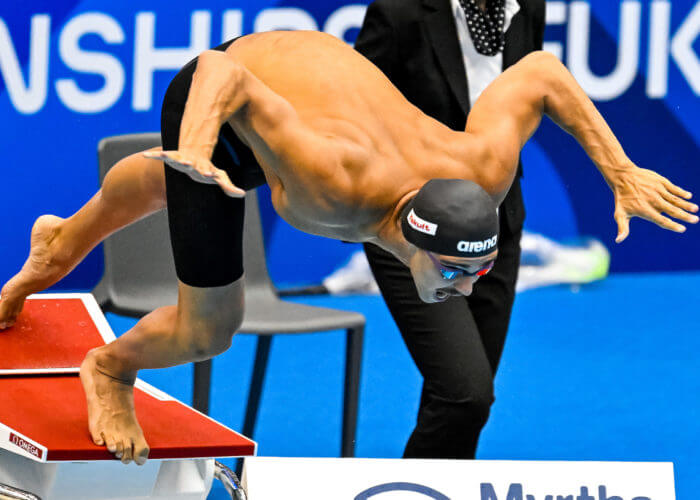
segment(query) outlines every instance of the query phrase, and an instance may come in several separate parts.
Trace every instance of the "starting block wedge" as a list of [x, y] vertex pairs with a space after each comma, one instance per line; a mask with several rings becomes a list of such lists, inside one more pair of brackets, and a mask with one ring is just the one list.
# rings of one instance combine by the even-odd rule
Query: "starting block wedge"
[[[104, 448], [93, 444], [88, 431], [86, 402], [78, 374], [80, 364], [88, 350], [112, 341], [116, 338], [91, 294], [43, 294], [30, 297], [14, 326], [0, 333], [0, 499], [55, 500], [136, 500], [157, 499], [206, 500], [215, 476], [225, 479], [230, 475], [215, 459], [219, 457], [239, 457], [256, 455], [256, 443], [139, 379], [134, 385], [135, 406], [138, 418], [150, 447], [149, 461], [143, 466], [124, 465]], [[227, 490], [236, 489], [233, 483]]]

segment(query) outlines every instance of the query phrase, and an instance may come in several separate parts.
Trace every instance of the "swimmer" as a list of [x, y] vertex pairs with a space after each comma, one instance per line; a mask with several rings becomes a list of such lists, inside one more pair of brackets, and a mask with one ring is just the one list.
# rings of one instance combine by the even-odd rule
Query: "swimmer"
[[628, 237], [630, 217], [642, 217], [672, 231], [683, 232], [686, 228], [666, 215], [687, 223], [697, 223], [697, 206], [689, 201], [691, 194], [655, 172], [637, 167], [629, 158], [596, 108], [557, 58], [543, 51], [530, 54], [499, 76], [482, 94], [470, 113], [465, 132], [455, 132], [412, 107], [379, 70], [344, 42], [318, 32], [268, 32], [241, 37], [200, 55], [175, 77], [164, 97], [161, 130], [164, 148], [124, 159], [109, 172], [101, 190], [81, 210], [66, 220], [44, 215], [33, 228], [30, 256], [21, 271], [3, 288], [0, 303], [0, 327], [11, 326], [27, 294], [41, 290], [67, 273], [96, 244], [113, 231], [167, 205], [179, 288], [178, 305], [154, 310], [115, 342], [91, 351], [80, 368], [87, 399], [90, 431], [95, 444], [104, 445], [124, 462], [145, 463], [149, 449], [134, 412], [132, 385], [140, 368], [158, 368], [207, 359], [226, 350], [243, 317], [242, 242], [244, 192], [267, 181], [276, 211], [289, 223], [309, 233], [351, 241], [372, 242], [393, 254], [409, 267], [423, 301], [438, 302], [452, 295], [468, 295], [478, 277], [488, 272], [497, 253], [498, 221], [496, 210], [515, 178], [520, 151], [546, 115], [577, 139], [614, 193], [618, 243]]

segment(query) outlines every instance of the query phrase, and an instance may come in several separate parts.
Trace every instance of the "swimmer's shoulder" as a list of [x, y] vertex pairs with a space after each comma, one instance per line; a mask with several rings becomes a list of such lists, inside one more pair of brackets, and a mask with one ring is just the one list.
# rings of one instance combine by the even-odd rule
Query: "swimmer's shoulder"
[[332, 49], [328, 53], [340, 50], [344, 52], [352, 52], [348, 44], [334, 36], [323, 32], [306, 30], [297, 30], [295, 31], [273, 31], [257, 33], [242, 36], [234, 40], [225, 51], [227, 55], [250, 69], [260, 64], [266, 64], [279, 58], [300, 57], [313, 57], [319, 54], [323, 54], [323, 49]]

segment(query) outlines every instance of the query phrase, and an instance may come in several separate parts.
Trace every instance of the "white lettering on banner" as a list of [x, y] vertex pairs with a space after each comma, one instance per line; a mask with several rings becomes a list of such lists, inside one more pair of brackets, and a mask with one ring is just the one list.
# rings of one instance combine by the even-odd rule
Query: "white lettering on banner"
[[125, 83], [125, 72], [119, 60], [115, 57], [106, 53], [86, 51], [80, 48], [79, 43], [81, 36], [88, 34], [97, 34], [106, 42], [112, 44], [120, 44], [124, 42], [125, 36], [121, 27], [115, 19], [102, 13], [90, 13], [77, 16], [68, 22], [61, 33], [59, 43], [59, 53], [66, 66], [78, 72], [98, 74], [102, 76], [105, 81], [104, 85], [100, 90], [88, 92], [81, 90], [73, 79], [59, 79], [56, 83], [56, 90], [59, 97], [68, 108], [75, 111], [85, 113], [96, 113], [104, 111], [112, 106], [119, 98], [123, 91]]
[[[567, 21], [567, 6], [566, 2], [560, 1], [550, 1], [546, 3], [546, 19], [545, 21], [547, 25], [564, 25]], [[563, 60], [564, 56], [563, 45], [559, 42], [543, 42], [543, 50], [550, 52], [555, 55], [558, 59]]]
[[669, 38], [671, 14], [671, 2], [665, 1], [652, 1], [651, 6], [649, 38], [648, 72], [646, 86], [647, 95], [651, 98], [662, 98], [667, 94], [668, 84], [668, 64]]
[[266, 9], [260, 12], [257, 17], [254, 24], [254, 31], [257, 32], [286, 29], [291, 30], [318, 30], [318, 26], [313, 16], [303, 9], [287, 7], [288, 8], [276, 8]]
[[[133, 109], [139, 111], [146, 111], [152, 109], [153, 85], [153, 75], [156, 70], [177, 70], [200, 53], [210, 47], [211, 33], [211, 14], [207, 11], [196, 11], [192, 14], [191, 25], [190, 46], [185, 48], [155, 48], [155, 14], [151, 12], [144, 12], [136, 15], [136, 30], [133, 93]], [[173, 30], [172, 26], [168, 26], [166, 29]]]
[[670, 39], [670, 28], [672, 3], [666, 0], [655, 0], [651, 5], [650, 37], [647, 85], [647, 95], [651, 98], [662, 98], [666, 96], [668, 89], [668, 75], [669, 53], [695, 93], [700, 95], [700, 60], [692, 46], [700, 34], [700, 2], [696, 4], [692, 11], [679, 28], [674, 36]]
[[571, 72], [581, 86], [591, 98], [605, 101], [613, 99], [626, 91], [631, 85], [637, 74], [639, 59], [641, 4], [637, 1], [626, 0], [621, 4], [619, 45], [616, 68], [608, 75], [603, 77], [593, 74], [588, 65], [588, 57], [590, 50], [590, 6], [587, 2], [575, 1], [570, 4], [570, 21], [567, 40], [567, 63]]
[[[175, 71], [200, 52], [220, 42], [212, 39], [212, 14], [208, 11], [195, 11], [191, 13], [188, 47], [155, 47], [156, 12], [140, 12], [135, 14], [135, 33], [133, 41], [125, 39], [125, 29], [115, 18], [103, 12], [85, 12], [68, 19], [63, 27], [56, 30], [60, 60], [69, 69], [78, 73], [99, 75], [106, 80], [100, 89], [89, 91], [81, 89], [74, 78], [64, 76], [56, 80], [54, 86], [60, 101], [69, 109], [79, 113], [97, 113], [106, 111], [122, 97], [128, 84], [132, 89], [132, 110], [147, 111], [153, 108], [153, 79], [156, 71]], [[646, 92], [649, 98], [663, 98], [668, 94], [669, 62], [673, 61], [692, 90], [700, 96], [700, 59], [694, 45], [700, 34], [700, 1], [697, 1], [675, 32], [671, 34], [672, 2], [668, 0], [654, 0], [647, 3], [640, 0], [625, 0], [620, 3], [619, 39], [616, 64], [610, 73], [602, 76], [594, 74], [589, 67], [591, 9], [588, 1], [576, 0], [568, 4], [562, 0], [547, 1], [547, 24], [565, 26], [567, 30], [566, 42], [547, 41], [545, 48], [567, 63], [573, 74], [592, 98], [600, 100], [615, 99], [628, 91], [640, 68], [642, 9], [649, 5], [649, 37]], [[20, 63], [10, 29], [0, 17], [0, 77], [5, 85], [10, 102], [20, 114], [38, 113], [46, 104], [49, 85], [49, 65], [51, 46], [51, 17], [46, 14], [35, 14], [31, 20], [26, 63]], [[274, 29], [318, 29], [318, 23], [308, 11], [294, 7], [269, 8], [258, 12], [252, 23], [256, 32]], [[343, 39], [350, 29], [360, 27], [366, 10], [365, 5], [347, 4], [330, 13], [323, 27], [324, 31]], [[88, 51], [80, 48], [81, 38], [89, 34], [97, 35], [109, 45], [133, 43], [133, 82], [126, 83], [127, 63], [106, 51]], [[220, 35], [222, 42], [243, 34], [244, 11], [240, 9], [223, 10]], [[171, 19], [166, 27], [163, 23], [158, 29], [173, 31]]]
[[0, 18], [0, 68], [11, 102], [20, 113], [31, 114], [38, 112], [45, 104], [47, 96], [50, 35], [50, 16], [42, 14], [33, 15], [31, 20], [28, 83], [25, 87], [18, 58], [8, 29], [2, 18]]
[[[642, 2], [634, 0], [627, 0], [621, 3], [618, 57], [615, 69], [608, 75], [602, 77], [593, 74], [588, 66], [590, 54], [590, 3], [578, 0], [570, 4], [568, 18], [567, 55], [566, 64], [590, 97], [600, 100], [609, 100], [619, 97], [627, 91], [637, 75], [639, 64]], [[668, 92], [668, 75], [669, 57], [673, 60], [694, 92], [700, 96], [700, 60], [693, 46], [700, 33], [700, 1], [696, 3], [672, 38], [670, 32], [672, 3], [667, 0], [654, 0], [650, 2], [649, 29], [649, 42], [646, 91], [649, 98], [664, 98]], [[567, 22], [567, 4], [560, 1], [549, 1], [547, 5], [547, 16], [546, 21], [548, 25], [560, 25]], [[563, 60], [563, 45], [558, 42], [545, 42], [544, 48]]]
[[671, 53], [676, 63], [695, 93], [700, 95], [700, 60], [692, 46], [700, 34], [700, 2], [698, 2], [676, 33], [671, 43]]
[[333, 12], [328, 18], [324, 26], [324, 32], [332, 35], [344, 41], [344, 34], [350, 29], [361, 26], [364, 18], [367, 7], [364, 5], [346, 5]]
[[233, 10], [228, 10], [224, 12], [223, 16], [222, 37], [221, 41], [222, 43], [242, 35], [243, 31], [243, 12], [238, 9]]

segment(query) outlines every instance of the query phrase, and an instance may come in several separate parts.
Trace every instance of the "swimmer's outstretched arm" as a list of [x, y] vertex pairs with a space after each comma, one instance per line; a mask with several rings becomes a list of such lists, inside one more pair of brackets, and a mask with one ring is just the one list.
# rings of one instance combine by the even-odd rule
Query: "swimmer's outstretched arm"
[[642, 217], [664, 228], [677, 232], [684, 232], [686, 227], [661, 214], [663, 213], [687, 223], [698, 223], [698, 217], [688, 212], [698, 212], [698, 206], [687, 201], [692, 195], [655, 172], [639, 168], [628, 158], [619, 142], [595, 106], [562, 63], [554, 56], [546, 52], [534, 52], [507, 70], [488, 87], [477, 101], [469, 116], [466, 131], [479, 136], [488, 142], [503, 167], [502, 171], [486, 173], [482, 183], [492, 186], [507, 185], [512, 177], [521, 149], [538, 127], [543, 115], [547, 115], [562, 128], [575, 137], [599, 170], [614, 193], [615, 199], [614, 216], [618, 226], [617, 243], [623, 241], [629, 233], [629, 218]]
[[238, 67], [230, 58], [220, 51], [208, 50], [200, 54], [197, 61], [197, 67], [193, 75], [188, 97], [182, 119], [177, 151], [151, 152], [145, 154], [148, 158], [161, 159], [173, 168], [186, 173], [196, 181], [204, 183], [219, 184], [228, 196], [241, 197], [245, 195], [245, 191], [234, 185], [224, 171], [216, 168], [210, 160], [217, 142], [220, 129], [227, 119], [245, 105], [245, 97], [241, 88], [241, 73]]
[[301, 121], [294, 107], [282, 97], [274, 92], [245, 67], [225, 52], [209, 50], [200, 54], [183, 115], [180, 133], [178, 151], [168, 151], [145, 154], [150, 158], [162, 159], [170, 166], [186, 173], [199, 182], [217, 184], [231, 197], [243, 197], [245, 192], [231, 182], [227, 174], [212, 164], [210, 160], [217, 142], [220, 128], [224, 123], [233, 121], [243, 125], [243, 129], [250, 133], [250, 137], [242, 137], [255, 150], [271, 152], [276, 161], [267, 162], [273, 169], [281, 164], [292, 169], [301, 165], [303, 169], [326, 173], [334, 158], [338, 157], [338, 149], [327, 140], [315, 133]]

